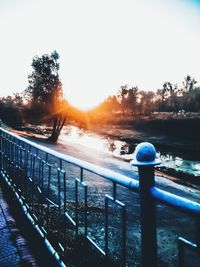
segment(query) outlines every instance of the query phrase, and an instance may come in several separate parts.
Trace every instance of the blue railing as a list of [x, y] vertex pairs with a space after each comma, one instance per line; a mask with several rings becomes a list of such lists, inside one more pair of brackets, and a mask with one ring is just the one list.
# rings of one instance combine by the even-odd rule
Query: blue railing
[[[125, 176], [89, 163], [60, 153], [38, 144], [32, 142], [0, 128], [1, 166], [1, 174], [15, 193], [29, 217], [46, 243], [61, 265], [65, 266], [66, 256], [69, 252], [69, 245], [80, 236], [90, 245], [101, 254], [107, 264], [112, 261], [117, 266], [141, 266], [145, 267], [168, 266], [191, 266], [191, 259], [185, 256], [186, 247], [195, 252], [197, 258], [194, 264], [200, 266], [198, 258], [200, 253], [200, 204], [160, 189], [155, 186], [154, 165], [158, 164], [155, 158], [151, 159], [147, 158], [139, 158], [131, 164], [138, 166], [139, 176], [139, 181], [130, 177]], [[189, 237], [179, 237], [179, 231], [181, 227], [177, 226], [177, 246], [178, 256], [166, 255], [166, 249], [159, 249], [162, 242], [163, 230], [172, 220], [178, 216], [174, 210], [182, 212], [184, 217], [190, 215], [184, 222], [187, 226], [183, 227], [181, 218], [177, 223], [189, 232]], [[172, 217], [165, 218], [166, 212], [164, 208], [164, 219], [159, 214], [159, 220], [155, 218], [162, 204], [173, 208]], [[172, 230], [169, 234], [165, 230], [164, 235], [169, 236], [168, 243], [175, 235]], [[176, 254], [173, 250], [176, 246], [174, 241], [173, 245], [167, 244], [171, 248], [167, 253]], [[192, 220], [196, 222], [196, 227], [189, 226]], [[195, 230], [193, 239], [191, 235], [191, 230]], [[158, 221], [162, 221], [161, 227]]]

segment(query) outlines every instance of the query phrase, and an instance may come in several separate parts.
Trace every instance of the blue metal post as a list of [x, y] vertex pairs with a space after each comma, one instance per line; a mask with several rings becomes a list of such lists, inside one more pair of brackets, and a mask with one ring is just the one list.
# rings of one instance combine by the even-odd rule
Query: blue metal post
[[156, 204], [154, 200], [151, 196], [150, 190], [154, 185], [155, 182], [154, 177], [154, 166], [161, 163], [156, 158], [156, 151], [153, 145], [149, 143], [146, 142], [139, 144], [136, 148], [134, 155], [134, 159], [131, 164], [138, 167], [139, 175], [139, 185], [141, 217], [141, 254], [142, 252], [141, 265], [143, 267], [150, 267], [148, 266], [157, 267], [157, 249], [156, 226]]
[[141, 229], [142, 263], [142, 267], [152, 266], [156, 267], [158, 265], [156, 264], [157, 258], [157, 250], [156, 227], [156, 213], [155, 209], [156, 207], [155, 202], [150, 195], [150, 188], [155, 185], [154, 184], [154, 167], [152, 166], [143, 166], [139, 167], [139, 176], [140, 198], [141, 220]]

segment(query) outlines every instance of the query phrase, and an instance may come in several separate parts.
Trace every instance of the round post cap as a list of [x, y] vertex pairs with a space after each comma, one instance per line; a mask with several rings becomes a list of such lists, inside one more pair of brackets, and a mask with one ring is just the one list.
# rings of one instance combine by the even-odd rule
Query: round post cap
[[143, 142], [137, 145], [133, 154], [134, 159], [130, 162], [132, 166], [153, 166], [158, 165], [161, 163], [160, 159], [157, 159], [156, 156], [156, 150], [154, 146], [151, 143], [147, 142]]

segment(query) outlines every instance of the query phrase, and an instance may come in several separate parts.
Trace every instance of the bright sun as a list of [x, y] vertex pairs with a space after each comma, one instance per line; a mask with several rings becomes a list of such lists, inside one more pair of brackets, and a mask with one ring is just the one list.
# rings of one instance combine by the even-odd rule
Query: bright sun
[[95, 92], [91, 93], [93, 92], [82, 91], [82, 92], [73, 91], [69, 92], [69, 90], [66, 94], [66, 97], [70, 104], [84, 111], [86, 111], [95, 107], [99, 105], [101, 101], [105, 98], [104, 96], [99, 94], [95, 94]]

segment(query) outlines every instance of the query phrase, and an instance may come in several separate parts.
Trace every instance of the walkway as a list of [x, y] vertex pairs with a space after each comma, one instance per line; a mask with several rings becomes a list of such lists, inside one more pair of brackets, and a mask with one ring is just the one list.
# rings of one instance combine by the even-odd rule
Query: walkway
[[22, 237], [18, 228], [17, 227], [16, 222], [10, 213], [9, 207], [4, 197], [1, 187], [0, 188], [0, 266], [3, 267], [34, 267], [38, 266], [35, 259], [31, 253], [28, 247], [26, 240]]

